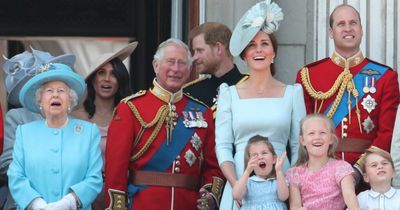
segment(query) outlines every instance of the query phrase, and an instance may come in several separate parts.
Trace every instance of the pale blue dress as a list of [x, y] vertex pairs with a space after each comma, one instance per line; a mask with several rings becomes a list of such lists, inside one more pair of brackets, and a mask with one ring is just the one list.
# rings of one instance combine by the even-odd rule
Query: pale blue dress
[[267, 179], [261, 178], [254, 175], [248, 179], [247, 187], [247, 191], [244, 197], [242, 202], [242, 206], [241, 210], [287, 210], [286, 204], [278, 198], [277, 191], [277, 182], [275, 178]]
[[[298, 145], [298, 140], [300, 128], [300, 121], [306, 114], [302, 88], [300, 84], [287, 85], [283, 97], [275, 98], [259, 98], [241, 99], [238, 94], [236, 86], [229, 86], [224, 83], [220, 87], [217, 105], [216, 126], [216, 152], [218, 161], [220, 165], [226, 161], [230, 161], [235, 165], [236, 175], [238, 178], [243, 174], [244, 168], [244, 150], [247, 143], [250, 138], [257, 134], [263, 136], [268, 137], [272, 143], [277, 154], [280, 156], [286, 149], [288, 143], [291, 149], [292, 165], [297, 161]], [[232, 188], [227, 181], [222, 197], [220, 209], [228, 210], [237, 208], [233, 201]], [[288, 170], [290, 163], [286, 158], [284, 165], [284, 171]], [[236, 151], [235, 155], [232, 151]]]

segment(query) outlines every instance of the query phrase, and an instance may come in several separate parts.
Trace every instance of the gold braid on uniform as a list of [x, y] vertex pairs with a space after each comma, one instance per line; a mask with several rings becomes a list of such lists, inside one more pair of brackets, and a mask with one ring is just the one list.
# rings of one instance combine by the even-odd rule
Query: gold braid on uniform
[[167, 105], [164, 105], [160, 107], [155, 117], [150, 123], [146, 123], [140, 115], [138, 111], [133, 103], [129, 101], [127, 104], [130, 108], [134, 115], [138, 120], [141, 125], [141, 128], [138, 135], [136, 137], [134, 142], [134, 146], [136, 146], [139, 140], [143, 134], [145, 130], [146, 129], [154, 126], [155, 124], [155, 127], [149, 138], [146, 142], [144, 146], [135, 154], [129, 160], [134, 161], [138, 159], [146, 152], [149, 147], [153, 142], [158, 134], [159, 133], [164, 121], [169, 113], [169, 109]]
[[[347, 68], [339, 75], [331, 88], [327, 92], [317, 91], [313, 88], [310, 80], [308, 68], [304, 67], [300, 73], [302, 82], [306, 90], [311, 97], [315, 99], [315, 103], [314, 112], [316, 113], [320, 113], [324, 100], [325, 100], [331, 97], [338, 91], [337, 95], [330, 109], [327, 114], [328, 118], [332, 118], [336, 111], [343, 96], [345, 89], [348, 93], [348, 97], [347, 101], [349, 117], [349, 122], [351, 122], [351, 96], [352, 94], [356, 101], [356, 112], [358, 120], [360, 130], [362, 133], [361, 127], [360, 116], [360, 112], [358, 106], [358, 98], [359, 94], [356, 88], [353, 80], [353, 76]], [[317, 100], [321, 100], [320, 106], [317, 110]]]

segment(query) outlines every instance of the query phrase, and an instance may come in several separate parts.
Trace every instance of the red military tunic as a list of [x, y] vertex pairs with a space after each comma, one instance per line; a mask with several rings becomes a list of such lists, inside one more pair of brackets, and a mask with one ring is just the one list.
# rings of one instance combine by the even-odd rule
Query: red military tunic
[[[357, 105], [351, 108], [351, 115], [346, 114], [340, 121], [336, 127], [336, 131], [339, 138], [350, 141], [354, 139], [364, 140], [370, 142], [369, 146], [373, 145], [388, 151], [390, 150], [391, 141], [396, 113], [399, 102], [399, 88], [396, 71], [388, 67], [363, 57], [361, 52], [346, 60], [335, 52], [331, 58], [326, 58], [306, 66], [308, 69], [308, 78], [300, 73], [305, 69], [298, 71], [296, 82], [302, 84], [304, 90], [304, 96], [307, 113], [312, 113], [317, 112], [326, 114], [334, 100], [337, 98], [339, 90], [336, 90], [332, 96], [324, 100], [316, 100], [307, 89], [307, 86], [312, 88], [316, 91], [326, 92], [331, 89], [341, 73], [343, 72], [346, 65], [348, 65], [350, 72], [354, 78], [358, 73], [360, 80], [354, 80], [354, 84], [362, 86], [364, 91], [359, 91], [359, 94], [364, 94], [362, 98], [358, 101]], [[356, 162], [362, 152], [344, 152], [338, 151], [337, 155], [352, 164]], [[387, 70], [382, 74], [372, 69], [365, 69], [366, 64], [371, 64]], [[358, 106], [360, 112], [358, 120], [357, 109]], [[347, 96], [340, 99], [347, 101]], [[356, 144], [351, 144], [347, 145], [357, 147]], [[374, 87], [376, 91], [371, 91]], [[347, 88], [343, 90], [347, 92]]]
[[[134, 144], [135, 139], [140, 135], [141, 125], [140, 120], [151, 124], [151, 121], [158, 122], [161, 117], [156, 116], [161, 106], [168, 106], [168, 101], [173, 99], [173, 104], [176, 108], [176, 112], [178, 116], [187, 118], [190, 116], [183, 116], [185, 106], [190, 102], [204, 107], [207, 110], [203, 116], [197, 116], [196, 120], [202, 117], [208, 126], [204, 127], [196, 127], [189, 137], [189, 141], [183, 146], [183, 150], [178, 155], [173, 157], [173, 161], [168, 164], [167, 168], [164, 172], [170, 174], [181, 174], [198, 176], [200, 179], [200, 187], [206, 185], [210, 186], [213, 181], [213, 177], [223, 177], [216, 160], [215, 149], [214, 123], [211, 111], [203, 105], [184, 95], [183, 96], [181, 91], [173, 95], [163, 89], [155, 81], [155, 87], [149, 91], [141, 91], [133, 97], [124, 100], [116, 108], [113, 119], [108, 130], [108, 138], [106, 148], [105, 183], [106, 201], [106, 206], [110, 205], [110, 196], [114, 199], [112, 203], [117, 204], [123, 202], [124, 195], [128, 190], [127, 188], [131, 181], [129, 177], [135, 172], [140, 171], [145, 167], [161, 145], [165, 143], [167, 136], [166, 121], [161, 122], [161, 129], [157, 132], [153, 132], [157, 125], [145, 129], [138, 141], [136, 147]], [[172, 209], [179, 210], [196, 209], [197, 201], [199, 194], [198, 189], [190, 189], [179, 187], [154, 186], [148, 185], [143, 189], [139, 190], [133, 197], [132, 209]], [[154, 140], [144, 152], [137, 160], [131, 161], [130, 159], [140, 151], [156, 133]], [[185, 141], [182, 136], [172, 136], [170, 141]], [[133, 104], [141, 118], [134, 114], [128, 102]], [[109, 209], [119, 209], [116, 206]], [[182, 129], [188, 129], [184, 125]], [[150, 167], [145, 169], [151, 171]], [[175, 129], [179, 129], [177, 124]]]

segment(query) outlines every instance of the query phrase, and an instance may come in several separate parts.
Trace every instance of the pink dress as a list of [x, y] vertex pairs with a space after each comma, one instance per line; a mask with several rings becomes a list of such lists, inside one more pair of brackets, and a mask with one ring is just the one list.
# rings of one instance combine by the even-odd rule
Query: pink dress
[[287, 172], [286, 177], [291, 185], [298, 186], [301, 195], [302, 205], [309, 210], [335, 210], [344, 209], [345, 207], [344, 199], [342, 195], [340, 182], [346, 175], [351, 175], [354, 171], [350, 164], [342, 160], [330, 159], [319, 171], [313, 172], [309, 171], [306, 164], [290, 168]]

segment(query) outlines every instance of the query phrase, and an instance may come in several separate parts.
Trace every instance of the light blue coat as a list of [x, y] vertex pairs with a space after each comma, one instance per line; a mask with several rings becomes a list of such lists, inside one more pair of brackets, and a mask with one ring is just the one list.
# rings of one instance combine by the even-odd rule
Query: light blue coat
[[48, 128], [44, 120], [39, 120], [26, 124], [17, 127], [13, 156], [13, 160], [10, 165], [7, 174], [9, 178], [9, 185], [10, 191], [17, 204], [18, 209], [25, 209], [36, 197], [41, 197], [48, 203], [57, 201], [61, 199], [67, 194], [74, 191], [80, 200], [84, 209], [91, 209], [90, 205], [102, 188], [102, 178], [101, 174], [102, 162], [101, 154], [99, 146], [100, 138], [100, 134], [99, 130], [95, 124], [81, 120], [70, 118], [68, 124], [62, 128]]

